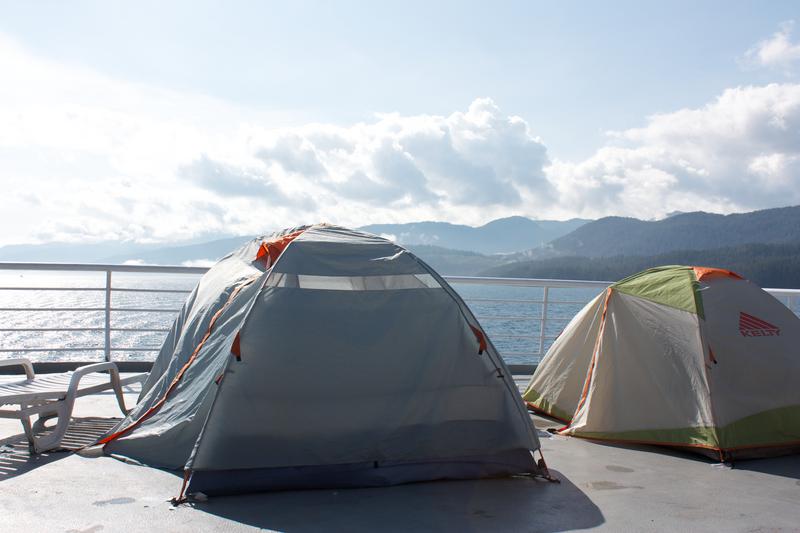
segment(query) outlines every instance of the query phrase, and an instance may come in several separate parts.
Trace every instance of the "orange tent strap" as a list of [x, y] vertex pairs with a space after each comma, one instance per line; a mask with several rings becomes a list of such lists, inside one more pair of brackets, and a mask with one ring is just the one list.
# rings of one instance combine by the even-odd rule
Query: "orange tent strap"
[[728, 277], [736, 279], [745, 279], [736, 273], [729, 270], [719, 268], [707, 267], [692, 267], [692, 268], [698, 281], [721, 277]]
[[479, 354], [482, 354], [487, 348], [487, 344], [485, 336], [483, 332], [479, 328], [475, 327], [470, 324], [469, 326], [479, 343]]
[[597, 356], [600, 348], [601, 340], [605, 327], [607, 310], [613, 289], [608, 287], [601, 317], [601, 321], [593, 351], [592, 356], [579, 403], [572, 418], [567, 425], [559, 430], [560, 431], [567, 429], [585, 403], [593, 376]]
[[223, 306], [212, 316], [207, 329], [203, 337], [196, 347], [191, 356], [175, 376], [162, 397], [154, 404], [138, 419], [128, 426], [116, 432], [101, 439], [98, 444], [106, 444], [111, 441], [116, 439], [137, 427], [161, 408], [181, 380], [183, 376], [196, 359], [201, 349], [211, 334], [215, 322], [243, 288], [253, 282], [258, 277], [254, 277], [235, 288]]

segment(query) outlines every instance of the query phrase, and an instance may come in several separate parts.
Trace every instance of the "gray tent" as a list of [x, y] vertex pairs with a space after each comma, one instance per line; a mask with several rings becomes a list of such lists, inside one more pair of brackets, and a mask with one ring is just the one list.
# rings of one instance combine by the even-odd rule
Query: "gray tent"
[[536, 433], [507, 368], [462, 300], [442, 278], [407, 250], [379, 237], [325, 224], [289, 230], [254, 240], [219, 261], [202, 279], [189, 297], [167, 337], [134, 410], [103, 440], [105, 452], [149, 465], [185, 471], [189, 491], [216, 494], [283, 488], [371, 486], [437, 479], [460, 479], [539, 472], [531, 453], [540, 448]]

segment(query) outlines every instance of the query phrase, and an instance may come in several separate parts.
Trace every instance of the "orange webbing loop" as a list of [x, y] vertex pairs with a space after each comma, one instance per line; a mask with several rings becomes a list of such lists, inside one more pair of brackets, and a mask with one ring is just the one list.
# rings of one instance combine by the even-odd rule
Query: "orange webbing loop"
[[483, 332], [479, 328], [475, 327], [470, 324], [469, 326], [479, 343], [479, 349], [478, 353], [481, 354], [487, 349], [487, 344], [485, 336]]
[[231, 348], [231, 352], [235, 357], [237, 361], [241, 361], [240, 335], [238, 331]]
[[264, 260], [267, 268], [273, 266], [284, 250], [293, 240], [306, 230], [301, 230], [271, 240], [262, 242], [258, 250], [256, 257], [256, 261], [260, 260]]

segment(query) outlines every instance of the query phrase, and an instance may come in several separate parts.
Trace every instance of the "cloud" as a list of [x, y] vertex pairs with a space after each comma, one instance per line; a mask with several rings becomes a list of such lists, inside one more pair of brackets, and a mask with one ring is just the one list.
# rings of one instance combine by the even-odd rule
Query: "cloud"
[[578, 213], [584, 216], [618, 214], [649, 218], [663, 216], [672, 211], [704, 210], [718, 212], [741, 211], [800, 203], [800, 84], [772, 84], [760, 87], [741, 87], [726, 90], [714, 101], [704, 107], [651, 116], [643, 127], [611, 133], [608, 145], [600, 149], [591, 157], [579, 163], [556, 161], [547, 170], [547, 175], [559, 192], [558, 205], [563, 213]]
[[[350, 125], [285, 123], [278, 114], [245, 108], [197, 94], [169, 91], [108, 77], [95, 71], [51, 62], [32, 54], [0, 35], [0, 68], [7, 82], [0, 85], [0, 187], [13, 193], [0, 196], [0, 220], [5, 224], [1, 244], [34, 240], [127, 240], [159, 242], [226, 234], [255, 234], [272, 229], [322, 221], [354, 227], [373, 223], [436, 220], [473, 224], [515, 214], [549, 218], [592, 217], [620, 215], [654, 218], [676, 211], [732, 212], [800, 203], [800, 85], [790, 83], [730, 88], [704, 106], [650, 116], [639, 127], [610, 133], [604, 145], [583, 161], [567, 161], [551, 156], [531, 123], [504, 111], [490, 98], [477, 98], [465, 108], [445, 114], [377, 114], [368, 120]], [[796, 48], [785, 29], [786, 51]]]
[[200, 94], [170, 90], [110, 77], [98, 71], [43, 59], [0, 33], [0, 68], [7, 83], [0, 84], [0, 187], [24, 192], [25, 202], [19, 194], [0, 198], [0, 217], [8, 224], [0, 244], [54, 238], [67, 241], [108, 239], [159, 241], [195, 238], [200, 235], [228, 233], [251, 234], [273, 228], [323, 221], [353, 226], [379, 222], [442, 219], [475, 224], [512, 213], [534, 213], [550, 204], [555, 192], [543, 170], [549, 163], [546, 147], [521, 118], [506, 114], [489, 98], [478, 98], [465, 109], [445, 115], [376, 114], [369, 121], [348, 125], [311, 123], [297, 126], [280, 113], [246, 108]]
[[284, 202], [288, 199], [277, 186], [257, 171], [241, 168], [211, 160], [208, 156], [202, 154], [200, 158], [187, 165], [181, 166], [178, 170], [178, 175], [186, 180], [203, 188], [223, 196], [256, 198]]
[[791, 40], [794, 21], [790, 20], [781, 24], [780, 29], [769, 38], [761, 41], [745, 53], [743, 62], [747, 65], [784, 69], [787, 73], [791, 73], [791, 69], [800, 59], [800, 43], [796, 43]]
[[280, 165], [286, 172], [299, 174], [311, 177], [325, 175], [325, 168], [317, 158], [313, 143], [296, 134], [287, 134], [277, 138], [272, 146], [259, 149], [256, 156], [267, 162], [274, 162]]
[[466, 112], [457, 111], [448, 116], [427, 115], [403, 116], [396, 114], [378, 114], [373, 122], [338, 128], [330, 125], [314, 125], [271, 133], [268, 147], [260, 149], [255, 154], [274, 170], [281, 170], [287, 179], [335, 196], [341, 201], [354, 201], [377, 208], [419, 206], [452, 210], [464, 207], [520, 207], [525, 194], [537, 207], [547, 203], [553, 191], [542, 169], [549, 163], [545, 146], [531, 133], [527, 124], [520, 117], [506, 116], [490, 98], [474, 100]]

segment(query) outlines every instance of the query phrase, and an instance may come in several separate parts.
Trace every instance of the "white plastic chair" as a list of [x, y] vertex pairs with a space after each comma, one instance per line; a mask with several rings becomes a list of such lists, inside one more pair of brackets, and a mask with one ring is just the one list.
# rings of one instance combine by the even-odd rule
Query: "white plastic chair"
[[[25, 379], [0, 380], [0, 406], [19, 405], [19, 409], [0, 409], [0, 418], [15, 418], [20, 420], [33, 453], [40, 453], [59, 447], [68, 427], [76, 398], [111, 389], [115, 392], [119, 406], [123, 414], [127, 414], [122, 390], [122, 386], [145, 380], [146, 374], [138, 374], [121, 379], [116, 365], [112, 361], [83, 366], [71, 372], [35, 375], [33, 366], [29, 360], [23, 358], [0, 361], [0, 367], [15, 366], [22, 366], [25, 372]], [[51, 433], [40, 436], [35, 435], [45, 428], [45, 422], [54, 417], [59, 418]], [[31, 426], [32, 415], [38, 415], [36, 422]], [[101, 373], [107, 370], [108, 374]]]

